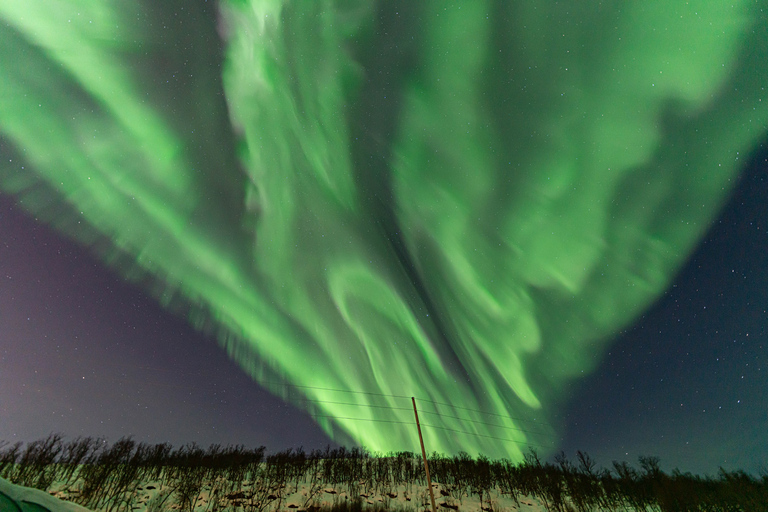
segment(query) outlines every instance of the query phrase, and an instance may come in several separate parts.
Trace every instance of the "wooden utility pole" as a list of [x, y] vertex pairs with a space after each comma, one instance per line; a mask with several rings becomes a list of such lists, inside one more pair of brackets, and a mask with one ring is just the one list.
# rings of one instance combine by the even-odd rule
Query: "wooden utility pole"
[[431, 481], [425, 449], [416, 407], [415, 401], [415, 397], [412, 397], [413, 406], [419, 437], [426, 475], [431, 503], [432, 508], [432, 512], [436, 512], [436, 508], [435, 503], [433, 490], [431, 485]]

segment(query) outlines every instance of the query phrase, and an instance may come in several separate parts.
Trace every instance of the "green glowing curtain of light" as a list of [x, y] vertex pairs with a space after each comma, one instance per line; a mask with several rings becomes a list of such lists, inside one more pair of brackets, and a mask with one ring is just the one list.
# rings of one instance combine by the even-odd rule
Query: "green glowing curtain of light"
[[[392, 219], [414, 268], [409, 274], [375, 212], [352, 155], [354, 141], [365, 134], [365, 123], [349, 123], [350, 107], [377, 70], [361, 68], [352, 49], [375, 39], [378, 10], [392, 7], [365, 1], [222, 1], [218, 21], [198, 3], [58, 0], [0, 0], [0, 130], [5, 141], [0, 184], [27, 208], [89, 244], [111, 243], [101, 254], [131, 276], [137, 268], [155, 276], [153, 290], [166, 304], [179, 297], [197, 308], [193, 322], [215, 321], [223, 346], [258, 380], [281, 378], [290, 384], [414, 396], [504, 415], [489, 420], [507, 429], [459, 420], [467, 411], [449, 406], [423, 422], [476, 435], [426, 428], [429, 449], [454, 453], [460, 450], [519, 459], [527, 443], [550, 444], [555, 432], [530, 420], [546, 418], [567, 381], [598, 363], [608, 336], [628, 323], [662, 292], [726, 199], [747, 152], [766, 131], [766, 37], [762, 2], [615, 1], [595, 7], [587, 2], [419, 2], [417, 65], [404, 76], [392, 147], [369, 148], [372, 156], [388, 159]], [[303, 389], [308, 399], [405, 407], [400, 411], [333, 403], [316, 405], [320, 424], [335, 439], [356, 441], [374, 450], [416, 449], [414, 433], [405, 425], [346, 418], [411, 422], [408, 400]], [[214, 25], [225, 40], [224, 66], [220, 67]], [[200, 11], [173, 25], [173, 8]]]

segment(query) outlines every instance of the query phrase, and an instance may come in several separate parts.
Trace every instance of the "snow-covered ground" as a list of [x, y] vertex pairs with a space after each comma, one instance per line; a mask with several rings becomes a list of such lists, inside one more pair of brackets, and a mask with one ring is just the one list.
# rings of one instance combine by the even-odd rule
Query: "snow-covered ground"
[[[251, 482], [245, 481], [240, 492], [225, 494], [211, 491], [217, 487], [211, 483], [204, 484], [194, 508], [194, 512], [208, 512], [232, 510], [251, 510], [265, 512], [312, 512], [318, 507], [326, 507], [360, 498], [364, 508], [377, 509], [422, 511], [431, 509], [427, 486], [405, 485], [361, 493], [351, 497], [344, 486], [336, 488], [304, 481], [296, 485], [290, 482], [281, 492], [260, 489]], [[516, 504], [512, 498], [492, 491], [489, 504], [487, 497], [482, 504], [478, 496], [463, 496], [461, 500], [453, 498], [443, 486], [433, 482], [436, 507], [440, 511], [449, 512], [453, 510], [472, 512], [480, 512], [492, 510], [496, 512], [542, 512], [546, 509], [535, 498], [521, 497]], [[76, 491], [72, 492], [63, 491], [61, 483], [54, 483], [48, 493], [15, 485], [0, 478], [0, 491], [18, 501], [24, 500], [42, 505], [51, 512], [88, 512], [88, 509], [70, 502], [76, 495]], [[135, 512], [179, 511], [180, 506], [170, 488], [157, 481], [141, 482], [134, 494], [125, 500], [120, 509]], [[243, 508], [234, 508], [230, 505], [239, 505]], [[254, 508], [249, 507], [257, 503], [261, 503]]]

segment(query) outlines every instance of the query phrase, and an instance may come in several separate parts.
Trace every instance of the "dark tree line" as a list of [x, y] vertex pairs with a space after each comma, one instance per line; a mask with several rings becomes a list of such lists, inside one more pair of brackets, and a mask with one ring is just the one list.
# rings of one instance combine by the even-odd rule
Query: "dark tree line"
[[[23, 445], [0, 442], [0, 476], [14, 483], [47, 491], [54, 485], [73, 501], [89, 508], [111, 512], [131, 511], [145, 482], [155, 482], [162, 490], [147, 507], [150, 512], [168, 510], [171, 504], [185, 512], [203, 504], [206, 512], [261, 512], [282, 507], [287, 496], [297, 491], [302, 483], [308, 487], [302, 508], [311, 511], [326, 488], [346, 491], [349, 501], [334, 497], [334, 508], [341, 512], [357, 512], [376, 496], [379, 501], [365, 510], [392, 510], [400, 488], [412, 511], [429, 509], [422, 457], [411, 452], [373, 454], [361, 448], [327, 448], [306, 453], [301, 447], [267, 455], [265, 448], [212, 445], [206, 450], [192, 443], [175, 449], [168, 443], [150, 445], [125, 437], [110, 445], [103, 439], [79, 437], [66, 443], [58, 433], [47, 438]], [[477, 496], [484, 511], [493, 512], [496, 505], [491, 493], [501, 493], [520, 505], [519, 498], [536, 497], [550, 512], [570, 512], [651, 510], [661, 512], [768, 512], [768, 473], [757, 478], [742, 471], [728, 472], [721, 469], [717, 478], [704, 477], [673, 471], [670, 475], [661, 471], [658, 457], [639, 457], [638, 469], [625, 462], [614, 462], [611, 470], [599, 467], [586, 453], [578, 452], [574, 462], [561, 453], [550, 462], [545, 462], [532, 450], [521, 463], [470, 456], [463, 452], [452, 458], [435, 453], [428, 457], [433, 482], [440, 487], [441, 507], [454, 508], [466, 497]], [[208, 499], [202, 502], [203, 491], [207, 491]]]

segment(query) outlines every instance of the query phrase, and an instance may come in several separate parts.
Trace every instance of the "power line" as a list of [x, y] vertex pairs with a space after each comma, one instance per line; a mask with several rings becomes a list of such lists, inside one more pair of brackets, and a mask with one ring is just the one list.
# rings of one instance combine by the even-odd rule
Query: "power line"
[[[417, 397], [417, 400], [445, 406], [468, 411], [472, 412], [476, 412], [482, 414], [494, 416], [511, 419], [517, 421], [521, 421], [526, 422], [532, 420], [525, 420], [527, 419], [513, 417], [495, 413], [486, 412], [479, 410], [477, 410], [446, 403], [433, 401], [434, 400], [422, 399]], [[547, 423], [541, 422], [547, 425]]]
[[[516, 441], [511, 439], [485, 435], [443, 427], [425, 424], [422, 424], [422, 426], [434, 428], [479, 437], [481, 437], [510, 442], [521, 445], [534, 446], [544, 448], [544, 446], [535, 443]], [[341, 419], [357, 421], [367, 421], [401, 424], [416, 425], [415, 421], [382, 420], [366, 418], [362, 418], [340, 417], [332, 415], [313, 415], [312, 418], [319, 418], [324, 417], [336, 419]]]
[[514, 427], [510, 427], [502, 425], [488, 423], [475, 420], [448, 415], [444, 415], [439, 413], [426, 411], [422, 411], [422, 413], [436, 415], [440, 417], [445, 417], [457, 419], [463, 421], [468, 421], [479, 424], [518, 431], [533, 434], [543, 434], [543, 432], [537, 431], [532, 431], [518, 428]]
[[[457, 419], [461, 421], [467, 421], [482, 425], [518, 431], [533, 434], [544, 434], [540, 431], [527, 430], [519, 428], [490, 423], [480, 421], [436, 412], [427, 411], [423, 411], [421, 413], [435, 415], [444, 418], [450, 418]], [[303, 402], [336, 404], [343, 405], [349, 405], [362, 407], [388, 409], [389, 410], [411, 410], [411, 408], [403, 407], [397, 407], [343, 402], [305, 399], [304, 398]]]
[[[298, 385], [285, 383], [263, 383], [266, 384], [281, 385], [305, 389], [314, 389], [345, 393], [397, 398], [410, 399], [410, 396], [358, 391], [302, 385]], [[494, 413], [458, 406], [452, 404], [416, 397], [420, 401], [481, 414], [489, 415], [521, 422], [532, 422], [530, 420]], [[307, 399], [302, 401], [317, 403], [329, 403], [349, 405], [355, 405], [364, 407], [381, 408], [385, 408], [395, 410], [410, 410], [410, 408], [403, 408], [388, 406], [381, 406], [328, 401]], [[541, 434], [543, 432], [533, 431], [482, 422], [466, 418], [462, 418], [455, 416], [445, 415], [445, 416], [464, 421], [468, 421], [485, 425], [521, 431], [521, 432]], [[442, 413], [436, 412], [424, 411], [424, 413], [442, 416]], [[548, 425], [545, 421], [541, 423]]]
[[541, 448], [545, 448], [544, 446], [534, 443], [525, 442], [517, 441], [509, 439], [486, 435], [463, 431], [452, 429], [446, 427], [434, 426], [435, 425], [421, 424], [423, 426], [445, 430], [458, 433], [461, 433], [474, 436], [481, 437], [489, 438], [499, 440], [510, 442], [517, 444], [531, 446], [536, 446]]
[[[313, 389], [343, 393], [407, 399], [411, 398], [410, 396], [358, 391], [283, 383], [267, 382], [261, 382], [260, 385], [272, 385], [308, 389]], [[529, 430], [484, 422], [467, 418], [443, 414], [439, 412], [423, 411], [423, 413], [456, 419], [460, 421], [466, 421], [487, 426], [501, 428], [534, 434], [542, 434], [542, 432]], [[467, 411], [524, 422], [531, 422], [529, 420], [458, 406], [452, 404], [419, 398], [420, 401]], [[307, 399], [302, 399], [299, 401], [314, 403], [324, 403], [394, 410], [412, 410], [407, 407], [399, 407], [365, 404]], [[326, 417], [351, 420], [406, 424], [413, 423], [391, 420], [385, 420], [339, 417], [331, 415], [318, 415], [313, 417]], [[517, 442], [512, 440], [451, 429], [429, 425], [424, 425], [454, 432], [506, 441]], [[156, 371], [161, 370], [166, 371], [170, 369], [164, 368], [138, 367], [147, 370]], [[196, 372], [185, 372], [189, 374], [203, 374], [203, 370]], [[123, 376], [124, 380], [133, 380]]]
[[361, 421], [383, 422], [390, 423], [407, 424], [411, 425], [415, 425], [415, 421], [408, 421], [388, 420], [384, 420], [364, 418], [360, 418], [340, 417], [333, 415], [312, 415], [313, 418], [319, 418], [324, 417], [337, 419], [341, 419]]
[[319, 400], [303, 399], [302, 398], [301, 402], [322, 403], [336, 404], [343, 405], [352, 405], [362, 407], [376, 408], [380, 408], [394, 410], [406, 410], [410, 411], [412, 408], [402, 407], [394, 407], [390, 406], [374, 405], [354, 403], [340, 402]]
[[285, 383], [257, 382], [261, 385], [280, 385], [306, 389], [314, 389], [338, 392], [344, 393], [359, 394], [378, 396], [410, 399], [411, 396], [398, 395], [370, 392], [356, 391], [312, 386], [289, 384]]

